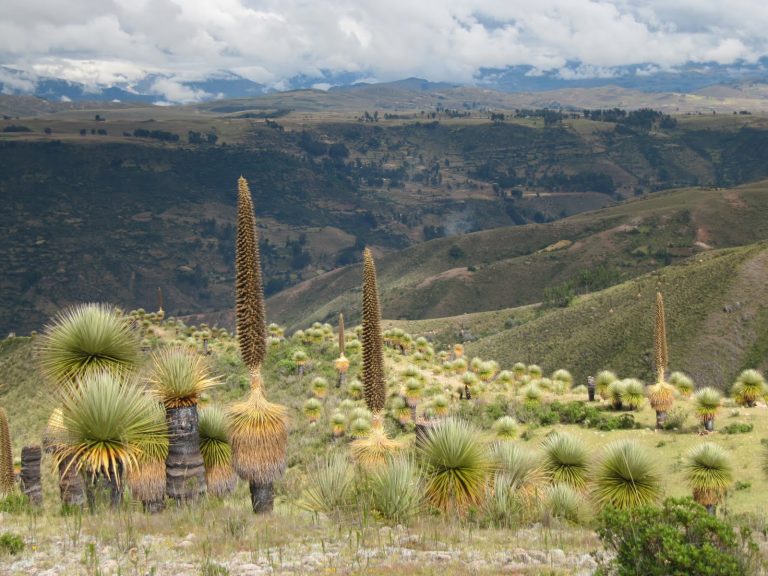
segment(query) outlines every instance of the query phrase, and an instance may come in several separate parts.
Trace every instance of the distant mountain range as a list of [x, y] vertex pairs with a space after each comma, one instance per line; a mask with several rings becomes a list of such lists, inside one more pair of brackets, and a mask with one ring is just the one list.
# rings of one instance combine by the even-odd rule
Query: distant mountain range
[[[96, 101], [175, 104], [225, 99], [248, 98], [279, 91], [315, 88], [326, 90], [353, 90], [369, 86], [371, 74], [363, 73], [336, 73], [326, 72], [319, 76], [300, 75], [289, 79], [277, 88], [258, 83], [228, 71], [219, 71], [202, 80], [185, 80], [172, 75], [148, 74], [138, 81], [91, 85], [53, 77], [43, 76], [6, 66], [0, 66], [0, 94], [30, 95], [58, 102]], [[711, 86], [738, 84], [746, 82], [765, 82], [768, 77], [768, 59], [763, 59], [754, 64], [734, 66], [715, 64], [692, 64], [673, 70], [662, 70], [650, 65], [597, 69], [574, 63], [556, 71], [539, 71], [529, 66], [517, 66], [500, 69], [482, 69], [476, 76], [473, 86], [509, 93], [553, 91], [574, 88], [594, 88], [608, 85], [651, 93], [660, 92], [691, 93]], [[430, 81], [417, 78], [410, 78], [386, 84], [409, 90], [430, 92], [460, 86], [452, 83]]]

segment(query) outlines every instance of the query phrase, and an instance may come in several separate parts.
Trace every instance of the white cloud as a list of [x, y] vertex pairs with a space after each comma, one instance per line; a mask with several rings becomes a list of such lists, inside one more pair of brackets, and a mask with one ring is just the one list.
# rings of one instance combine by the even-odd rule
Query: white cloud
[[29, 92], [33, 91], [36, 85], [36, 80], [28, 74], [27, 74], [20, 71], [14, 72], [0, 67], [0, 82], [3, 86], [2, 93], [9, 94], [17, 92]]
[[[689, 62], [750, 63], [768, 54], [768, 4], [762, 0], [510, 0], [154, 0], [5, 0], [0, 28], [0, 62], [44, 74], [53, 74], [88, 84], [136, 81], [147, 72], [171, 74], [177, 79], [199, 79], [218, 70], [231, 70], [255, 81], [283, 87], [286, 79], [299, 74], [315, 77], [325, 72], [353, 72], [386, 80], [416, 75], [434, 80], [471, 81], [479, 69], [526, 64], [542, 71], [560, 70], [571, 61], [583, 65], [561, 75], [610, 74], [609, 69], [618, 65], [636, 64], [665, 69]], [[158, 92], [192, 102], [201, 96], [174, 83], [158, 87]]]
[[203, 90], [191, 88], [180, 83], [176, 80], [169, 78], [159, 78], [154, 81], [149, 90], [150, 94], [157, 94], [163, 96], [166, 101], [172, 103], [192, 103], [210, 99], [213, 95]]

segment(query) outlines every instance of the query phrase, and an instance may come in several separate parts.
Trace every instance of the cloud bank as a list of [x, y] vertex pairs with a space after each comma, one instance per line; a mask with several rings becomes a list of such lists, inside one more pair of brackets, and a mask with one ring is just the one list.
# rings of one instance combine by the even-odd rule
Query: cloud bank
[[690, 62], [733, 64], [754, 63], [768, 54], [768, 3], [758, 0], [496, 0], [5, 0], [0, 25], [0, 62], [40, 75], [51, 75], [88, 84], [140, 81], [147, 73], [169, 74], [175, 79], [156, 83], [155, 90], [171, 99], [192, 100], [202, 97], [177, 82], [199, 80], [225, 69], [257, 82], [277, 87], [296, 75], [321, 78], [349, 72], [383, 81], [417, 75], [435, 81], [471, 82], [481, 69], [528, 65], [539, 71], [565, 70], [567, 63], [579, 62], [578, 74], [610, 75], [613, 67], [643, 64], [645, 70], [665, 70]]

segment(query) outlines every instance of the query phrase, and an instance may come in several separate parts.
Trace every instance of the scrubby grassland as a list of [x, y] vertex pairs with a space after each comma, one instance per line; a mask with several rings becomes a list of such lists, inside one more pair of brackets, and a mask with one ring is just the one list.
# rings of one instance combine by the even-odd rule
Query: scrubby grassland
[[[333, 328], [317, 324], [285, 339], [274, 329], [263, 375], [271, 399], [288, 407], [291, 421], [288, 449], [288, 471], [276, 488], [277, 502], [272, 516], [253, 516], [246, 486], [242, 481], [233, 495], [151, 515], [143, 513], [136, 502], [115, 511], [62, 515], [49, 456], [43, 462], [45, 505], [35, 514], [12, 498], [1, 502], [0, 531], [19, 534], [27, 546], [16, 555], [3, 557], [0, 574], [198, 574], [337, 573], [490, 574], [502, 571], [518, 574], [591, 574], [605, 552], [594, 532], [596, 508], [588, 491], [580, 496], [582, 511], [570, 521], [561, 518], [544, 497], [547, 482], [543, 477], [529, 499], [513, 500], [500, 512], [480, 503], [462, 514], [444, 513], [428, 507], [399, 521], [386, 521], [371, 503], [367, 477], [358, 470], [346, 498], [334, 499], [335, 492], [326, 493], [319, 509], [306, 490], [320, 486], [327, 488], [326, 455], [348, 456], [353, 413], [364, 414], [356, 380], [360, 374], [360, 352], [354, 329], [347, 330], [347, 355], [351, 363], [344, 386], [338, 389], [333, 360], [339, 355]], [[526, 357], [500, 356], [489, 380], [480, 362], [465, 354], [469, 370], [458, 370], [447, 352], [452, 348], [385, 331], [388, 390], [386, 429], [413, 453], [414, 429], [397, 402], [408, 393], [408, 377], [424, 379], [416, 409], [418, 416], [444, 409], [482, 429], [483, 444], [496, 441], [493, 425], [504, 414], [518, 419], [512, 444], [541, 458], [541, 442], [552, 432], [569, 433], [587, 450], [590, 484], [605, 446], [618, 439], [631, 439], [650, 455], [661, 476], [664, 496], [688, 496], [682, 463], [687, 450], [707, 440], [727, 449], [735, 475], [719, 513], [756, 530], [758, 544], [765, 550], [768, 478], [761, 468], [768, 438], [768, 410], [763, 402], [752, 408], [738, 407], [729, 399], [716, 418], [715, 433], [702, 438], [691, 400], [676, 398], [671, 430], [654, 431], [654, 413], [646, 404], [637, 411], [613, 411], [605, 401], [586, 407], [586, 392], [540, 380], [543, 394], [536, 402], [529, 399], [524, 384], [537, 378], [533, 365], [511, 380], [499, 373]], [[9, 338], [0, 345], [0, 364], [3, 376], [0, 403], [9, 414], [15, 456], [24, 443], [38, 442], [54, 402], [49, 386], [37, 375], [34, 338]], [[227, 402], [240, 398], [248, 386], [248, 374], [240, 359], [235, 341], [224, 331], [206, 326], [188, 327], [179, 322], [136, 313], [145, 346], [150, 350], [181, 343], [202, 352], [206, 337], [211, 367], [221, 382], [204, 402]], [[764, 253], [763, 246], [712, 254], [679, 270], [688, 270], [695, 286], [696, 274], [713, 274], [718, 260], [743, 264]], [[687, 343], [676, 326], [683, 311], [673, 296], [674, 270], [661, 278], [667, 288], [671, 369]], [[317, 418], [305, 409], [317, 376], [328, 381]], [[631, 342], [650, 341], [652, 329], [639, 310]], [[621, 377], [638, 376], [627, 367], [595, 363], [591, 369], [615, 368]], [[474, 374], [471, 400], [459, 400], [469, 372]], [[336, 413], [343, 414], [343, 433], [335, 439], [331, 425]], [[652, 318], [650, 300], [655, 284], [650, 283], [648, 297], [637, 304]], [[523, 322], [535, 310], [513, 311]], [[306, 352], [306, 362], [299, 368], [296, 351]], [[556, 367], [572, 368], [567, 363], [545, 368], [544, 378]], [[591, 297], [609, 298], [618, 288]], [[482, 321], [498, 322], [488, 313]]]
[[[569, 285], [574, 295], [593, 292], [674, 263], [680, 263], [711, 248], [740, 246], [768, 238], [768, 223], [763, 216], [768, 210], [768, 187], [764, 181], [731, 189], [686, 188], [657, 194], [601, 210], [577, 215], [548, 224], [500, 228], [426, 242], [379, 259], [379, 280], [384, 318], [416, 320], [503, 309], [541, 302], [549, 291]], [[356, 265], [317, 277], [270, 298], [270, 313], [290, 327], [297, 328], [305, 321], [331, 321], [340, 311], [355, 310], [357, 282], [360, 272]]]
[[[267, 295], [356, 261], [363, 246], [372, 246], [378, 255], [456, 234], [549, 221], [680, 186], [734, 186], [768, 177], [762, 151], [768, 138], [766, 119], [760, 116], [675, 117], [677, 124], [634, 126], [570, 117], [550, 125], [539, 115], [508, 110], [504, 122], [491, 121], [487, 110], [473, 109], [470, 117], [411, 109], [406, 117], [360, 121], [364, 109], [350, 108], [344, 113], [325, 109], [273, 108], [269, 104], [219, 102], [199, 108], [106, 108], [0, 120], [0, 200], [9, 209], [0, 212], [0, 225], [8, 232], [0, 258], [0, 331], [27, 334], [64, 305], [88, 299], [118, 299], [129, 307], [150, 306], [158, 284], [166, 290], [166, 309], [176, 315], [201, 312], [216, 314], [231, 307], [232, 218], [220, 183], [244, 174], [252, 184], [262, 232]], [[444, 261], [438, 269], [408, 286], [415, 296], [407, 306], [385, 298], [385, 314], [394, 317], [432, 317], [532, 303], [541, 285], [521, 284], [516, 301], [500, 298], [494, 279], [523, 274], [559, 283], [572, 274], [580, 257], [559, 263], [556, 269], [527, 255], [562, 239], [585, 236], [565, 229], [562, 236], [528, 251], [506, 252], [496, 266], [456, 240], [462, 250], [449, 259], [450, 239], [434, 247]], [[639, 238], [631, 261], [675, 261], [696, 239], [708, 244], [707, 228], [686, 227], [668, 248], [664, 225], [649, 219], [642, 229], [654, 237]], [[320, 316], [323, 301], [310, 300], [295, 317], [280, 313], [277, 319], [293, 327]], [[334, 99], [351, 105], [355, 95], [306, 93], [275, 97], [304, 101]], [[515, 237], [474, 236], [474, 240], [526, 245]], [[471, 266], [477, 269], [467, 277], [449, 271]], [[717, 224], [710, 238], [718, 247]], [[91, 250], [96, 239], [106, 250]], [[577, 245], [574, 252], [592, 249]]]

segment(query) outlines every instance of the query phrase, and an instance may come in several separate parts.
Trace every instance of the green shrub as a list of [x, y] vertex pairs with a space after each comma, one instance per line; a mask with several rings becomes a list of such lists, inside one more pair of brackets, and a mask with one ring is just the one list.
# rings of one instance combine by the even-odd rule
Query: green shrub
[[751, 538], [751, 531], [745, 527], [738, 530], [724, 520], [708, 514], [704, 508], [687, 498], [683, 499], [667, 499], [661, 508], [650, 506], [642, 506], [630, 511], [621, 511], [609, 506], [603, 509], [599, 515], [597, 533], [606, 548], [615, 553], [616, 557], [599, 568], [598, 574], [616, 574], [620, 576], [657, 576], [680, 575], [717, 576], [741, 576], [755, 573], [758, 560], [758, 548]]
[[750, 423], [740, 423], [732, 423], [722, 428], [720, 432], [727, 434], [733, 434], [748, 433], [753, 431], [754, 426]]
[[689, 415], [688, 411], [683, 408], [678, 406], [670, 410], [667, 414], [667, 419], [663, 426], [663, 430], [682, 430], [683, 427]]
[[24, 543], [21, 537], [11, 532], [5, 532], [0, 535], [0, 554], [4, 555], [6, 554], [11, 555], [15, 555], [21, 552], [24, 548]]

